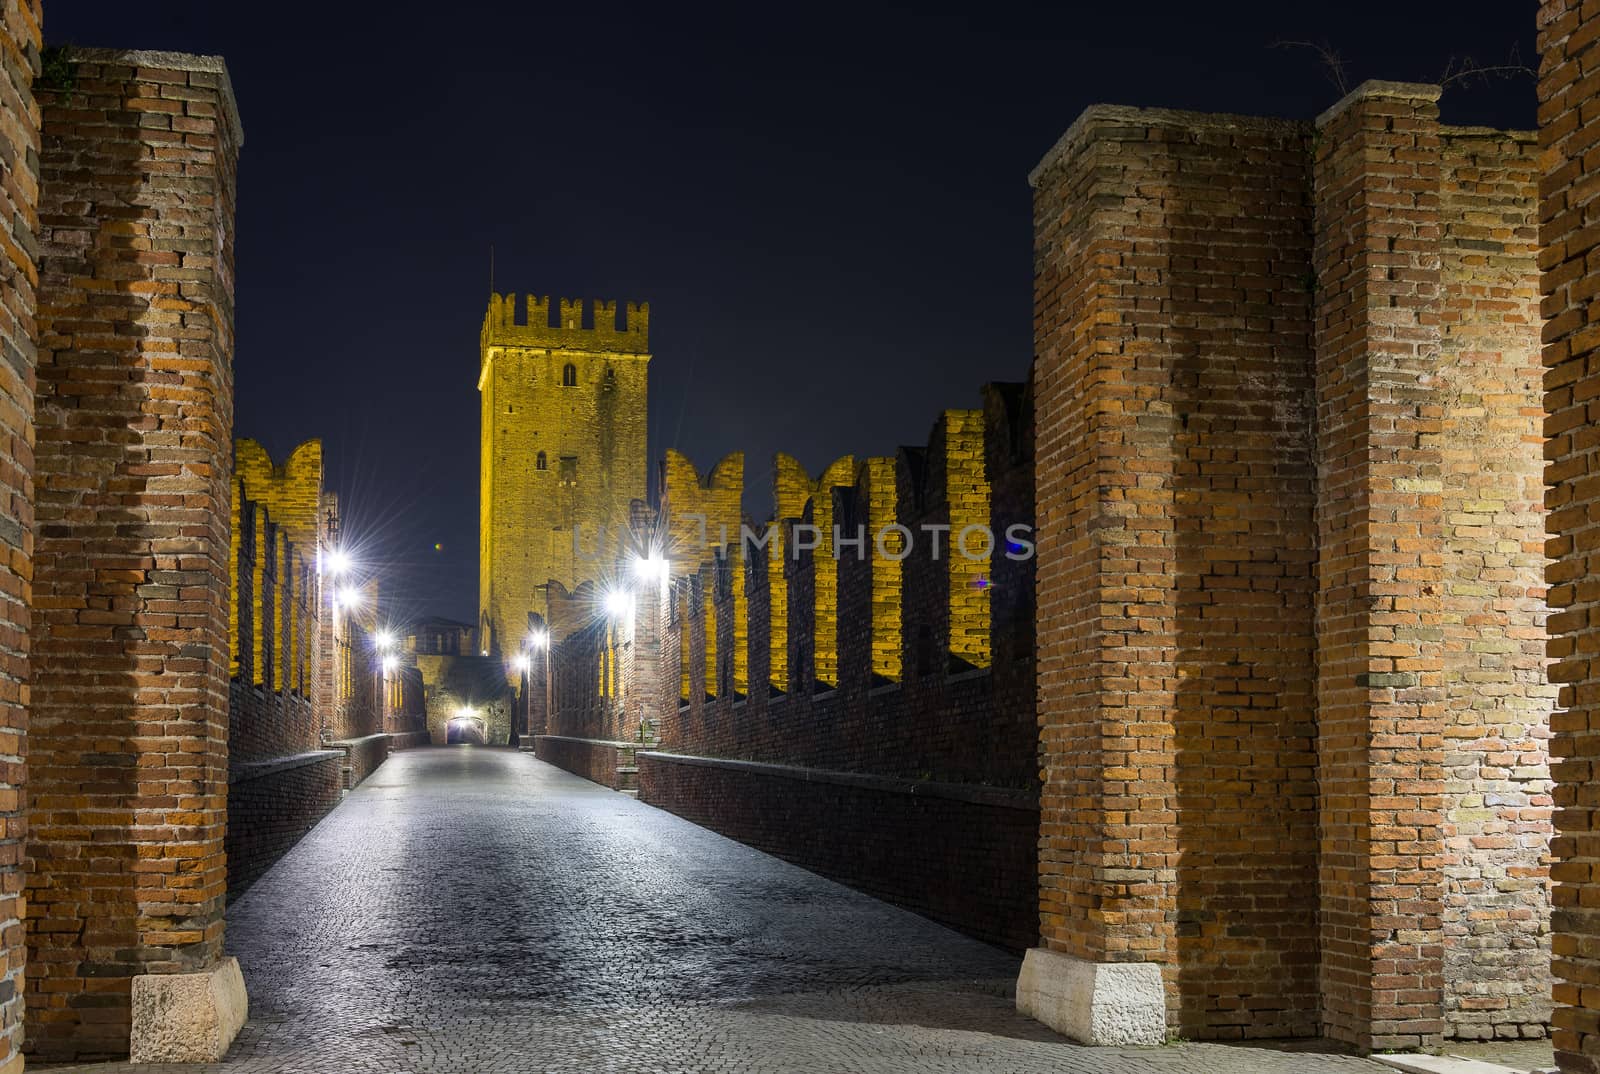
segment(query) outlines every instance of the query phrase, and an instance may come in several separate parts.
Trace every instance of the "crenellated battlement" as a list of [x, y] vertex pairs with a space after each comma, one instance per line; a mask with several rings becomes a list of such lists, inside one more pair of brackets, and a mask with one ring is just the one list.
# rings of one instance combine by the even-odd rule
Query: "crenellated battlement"
[[[482, 329], [481, 342], [484, 349], [493, 346], [530, 347], [648, 356], [649, 304], [628, 302], [623, 305], [620, 327], [617, 301], [556, 298], [554, 308], [550, 296], [526, 295], [520, 303], [516, 294], [491, 294]], [[586, 305], [590, 323], [585, 324]]]

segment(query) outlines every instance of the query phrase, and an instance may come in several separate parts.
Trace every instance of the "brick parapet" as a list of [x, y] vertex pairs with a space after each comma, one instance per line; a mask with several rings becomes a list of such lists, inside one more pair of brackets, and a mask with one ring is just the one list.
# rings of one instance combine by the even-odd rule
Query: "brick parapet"
[[38, 734], [30, 752], [35, 820], [30, 879], [29, 1049], [42, 1056], [63, 1059], [127, 1051], [130, 981], [137, 974], [207, 970], [222, 953], [228, 720], [229, 498], [233, 379], [233, 215], [238, 138], [223, 74], [199, 65], [139, 67], [136, 54], [82, 57], [71, 96], [44, 94], [39, 312], [41, 357], [37, 394], [38, 460], [33, 717]]
[[[622, 701], [602, 693], [613, 627], [603, 620], [590, 588], [553, 603], [557, 705], [538, 744], [539, 756], [610, 786], [632, 776], [618, 768], [617, 742], [636, 742], [639, 725], [627, 714], [659, 697], [659, 747], [714, 758], [738, 758], [778, 768], [742, 770], [738, 782], [763, 788], [731, 814], [716, 813], [709, 824], [943, 919], [967, 931], [1019, 947], [1032, 941], [1036, 900], [1015, 881], [1031, 871], [1036, 785], [1032, 650], [1007, 647], [1018, 667], [977, 669], [951, 661], [947, 631], [940, 625], [927, 673], [897, 682], [881, 672], [900, 670], [882, 654], [901, 655], [902, 624], [913, 629], [925, 613], [945, 622], [950, 614], [950, 538], [941, 536], [942, 558], [919, 575], [877, 555], [875, 536], [881, 523], [915, 525], [932, 517], [897, 477], [892, 459], [873, 459], [827, 468], [819, 479], [779, 462], [791, 481], [773, 543], [733, 543], [724, 557], [692, 555], [657, 603], [643, 586], [635, 599], [633, 632], [621, 634]], [[935, 435], [943, 468], [947, 441], [955, 448], [960, 490], [988, 522], [1000, 508], [987, 494], [992, 478], [1001, 479], [1011, 503], [1032, 486], [1026, 415], [1002, 404], [956, 413], [967, 426], [948, 438], [942, 421]], [[926, 847], [929, 864], [917, 870], [851, 867], [845, 860], [873, 845], [854, 809], [883, 810], [894, 816], [897, 861]], [[658, 779], [659, 804], [703, 821], [707, 805], [733, 805], [725, 776], [698, 773]], [[702, 482], [686, 460], [677, 460], [664, 481], [663, 509], [691, 501]], [[829, 855], [811, 855], [799, 819], [854, 834]], [[817, 793], [774, 812], [762, 804], [788, 800], [783, 789], [798, 768], [814, 783], [854, 789]], [[991, 798], [1027, 799], [1027, 808], [1008, 815], [1006, 836], [982, 835]], [[832, 523], [868, 526], [868, 560], [843, 546], [834, 557]], [[970, 628], [988, 642], [996, 615], [1012, 616], [1026, 600], [985, 604], [986, 621]], [[985, 920], [972, 893], [1004, 887], [1004, 911]], [[819, 524], [819, 506], [831, 539], [810, 550], [796, 540], [798, 527]], [[814, 646], [826, 643], [838, 653], [834, 682], [815, 673]], [[945, 784], [967, 790], [967, 797], [934, 807], [922, 803], [927, 791]], [[749, 694], [727, 689], [729, 666], [741, 656], [749, 670]], [[790, 673], [785, 690], [769, 671], [780, 648]], [[654, 623], [660, 627], [660, 645], [640, 656]], [[945, 504], [948, 484], [941, 472], [934, 498]], [[649, 660], [666, 693], [651, 693]], [[834, 627], [818, 632], [818, 609]], [[1019, 386], [1011, 386], [1012, 404], [1026, 398]], [[741, 617], [748, 621], [742, 639], [734, 630]], [[1031, 495], [1020, 518], [1025, 524], [1032, 512]]]

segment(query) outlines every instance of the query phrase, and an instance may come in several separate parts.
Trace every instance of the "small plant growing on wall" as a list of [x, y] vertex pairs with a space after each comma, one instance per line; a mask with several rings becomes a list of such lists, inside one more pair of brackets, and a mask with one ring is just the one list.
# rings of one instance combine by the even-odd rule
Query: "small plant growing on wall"
[[78, 79], [78, 62], [74, 59], [72, 46], [68, 44], [48, 46], [40, 52], [40, 72], [38, 80], [38, 87], [60, 93], [70, 99], [76, 90]]

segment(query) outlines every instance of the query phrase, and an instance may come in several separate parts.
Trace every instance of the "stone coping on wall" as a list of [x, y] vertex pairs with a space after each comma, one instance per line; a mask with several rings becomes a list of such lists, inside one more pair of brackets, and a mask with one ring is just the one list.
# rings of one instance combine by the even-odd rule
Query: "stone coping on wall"
[[1064, 157], [1097, 126], [1154, 126], [1198, 130], [1240, 130], [1289, 133], [1310, 132], [1311, 126], [1307, 121], [1225, 113], [1211, 113], [1160, 108], [1145, 108], [1106, 104], [1095, 104], [1087, 107], [1045, 154], [1028, 176], [1029, 187], [1037, 187], [1040, 178], [1051, 166]]
[[385, 734], [390, 740], [390, 750], [403, 750], [431, 744], [431, 735], [427, 730], [421, 731], [391, 732]]
[[916, 780], [899, 777], [751, 761], [695, 756], [646, 749], [638, 754], [641, 759], [724, 769], [775, 778], [848, 786], [887, 793], [939, 798], [1001, 808], [1036, 811], [1040, 808], [1038, 792], [980, 785]]
[[329, 744], [338, 749], [351, 750], [376, 739], [386, 739], [396, 737], [386, 732], [380, 732], [349, 739], [334, 740]]
[[1333, 105], [1316, 117], [1315, 125], [1320, 128], [1362, 100], [1379, 99], [1437, 102], [1443, 94], [1443, 87], [1437, 84], [1400, 82], [1374, 79], [1362, 83]]
[[[621, 748], [641, 748], [653, 744], [635, 741], [619, 740], [604, 740], [572, 736], [548, 735], [539, 734], [531, 737], [535, 739], [545, 739]], [[530, 737], [524, 732], [521, 737]]]
[[86, 48], [72, 47], [69, 57], [72, 62], [126, 65], [136, 68], [198, 72], [219, 75], [218, 88], [227, 122], [233, 134], [236, 146], [243, 147], [244, 135], [236, 98], [224, 57], [217, 55], [201, 55], [170, 51], [109, 48]]
[[344, 754], [341, 749], [317, 750], [274, 758], [264, 761], [243, 763], [230, 767], [229, 784], [236, 784], [327, 761], [342, 761]]

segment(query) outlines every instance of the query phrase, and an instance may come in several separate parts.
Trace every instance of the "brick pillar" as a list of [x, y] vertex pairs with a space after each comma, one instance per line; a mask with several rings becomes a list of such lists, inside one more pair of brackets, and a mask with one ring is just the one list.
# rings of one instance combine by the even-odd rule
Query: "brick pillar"
[[1166, 1035], [1166, 999], [1161, 970], [1174, 951], [1176, 842], [1173, 835], [1174, 577], [1170, 409], [1161, 403], [1161, 362], [1143, 360], [1154, 344], [1140, 321], [1136, 213], [1120, 211], [1139, 178], [1125, 167], [1122, 142], [1143, 140], [1145, 130], [1121, 124], [1119, 110], [1091, 109], [1070, 129], [1030, 178], [1034, 188], [1036, 446], [1038, 681], [1042, 789], [1039, 855], [1041, 947], [1029, 952], [1018, 985], [1017, 1006], [1025, 1013], [1089, 1043], [1159, 1043]]
[[1040, 854], [1042, 950], [1029, 953], [1018, 989], [1022, 1009], [1080, 1038], [1114, 1044], [1126, 992], [1143, 1005], [1142, 1039], [1161, 1039], [1170, 1023], [1188, 1037], [1301, 1036], [1316, 1032], [1315, 914], [1304, 895], [1315, 883], [1314, 755], [1311, 746], [1313, 547], [1310, 423], [1312, 384], [1308, 124], [1130, 108], [1093, 108], [1080, 120], [1035, 172], [1039, 717], [1045, 779]]
[[1561, 687], [1551, 725], [1556, 829], [1553, 902], [1554, 1041], [1561, 1070], [1596, 1074], [1600, 1066], [1600, 792], [1600, 638], [1600, 587], [1600, 533], [1594, 488], [1600, 473], [1600, 436], [1596, 435], [1594, 400], [1600, 391], [1596, 357], [1600, 342], [1594, 294], [1600, 287], [1593, 264], [1600, 242], [1600, 228], [1595, 228], [1593, 194], [1600, 177], [1600, 161], [1593, 147], [1600, 138], [1600, 114], [1594, 111], [1593, 71], [1600, 65], [1600, 6], [1592, 0], [1545, 0], [1539, 14], [1542, 67], [1539, 86], [1541, 139], [1545, 168], [1541, 183], [1540, 244], [1542, 248], [1546, 433], [1545, 446], [1549, 544], [1550, 678]]
[[31, 89], [39, 57], [41, 9], [37, 0], [6, 4], [0, 22], [0, 107], [8, 120], [0, 129], [0, 157], [5, 163], [5, 178], [0, 187], [0, 262], [5, 266], [0, 288], [0, 429], [0, 1074], [15, 1074], [22, 1069], [21, 1047], [25, 950], [23, 925], [24, 741], [27, 726], [28, 634], [32, 552], [34, 445], [33, 426], [36, 350], [35, 297], [40, 112]]
[[1436, 1046], [1442, 1035], [1443, 686], [1441, 457], [1439, 131], [1436, 87], [1369, 82], [1319, 119], [1316, 163], [1318, 545], [1317, 670], [1321, 988], [1325, 1034], [1367, 1049]]
[[33, 703], [33, 818], [29, 899], [28, 1045], [43, 1058], [130, 1054], [136, 1060], [206, 1060], [218, 1058], [244, 1019], [244, 995], [236, 961], [223, 957], [228, 701], [229, 492], [232, 412], [233, 208], [240, 129], [225, 69], [216, 57], [100, 50], [78, 53], [74, 87], [43, 96], [46, 132], [42, 160], [37, 473]]

